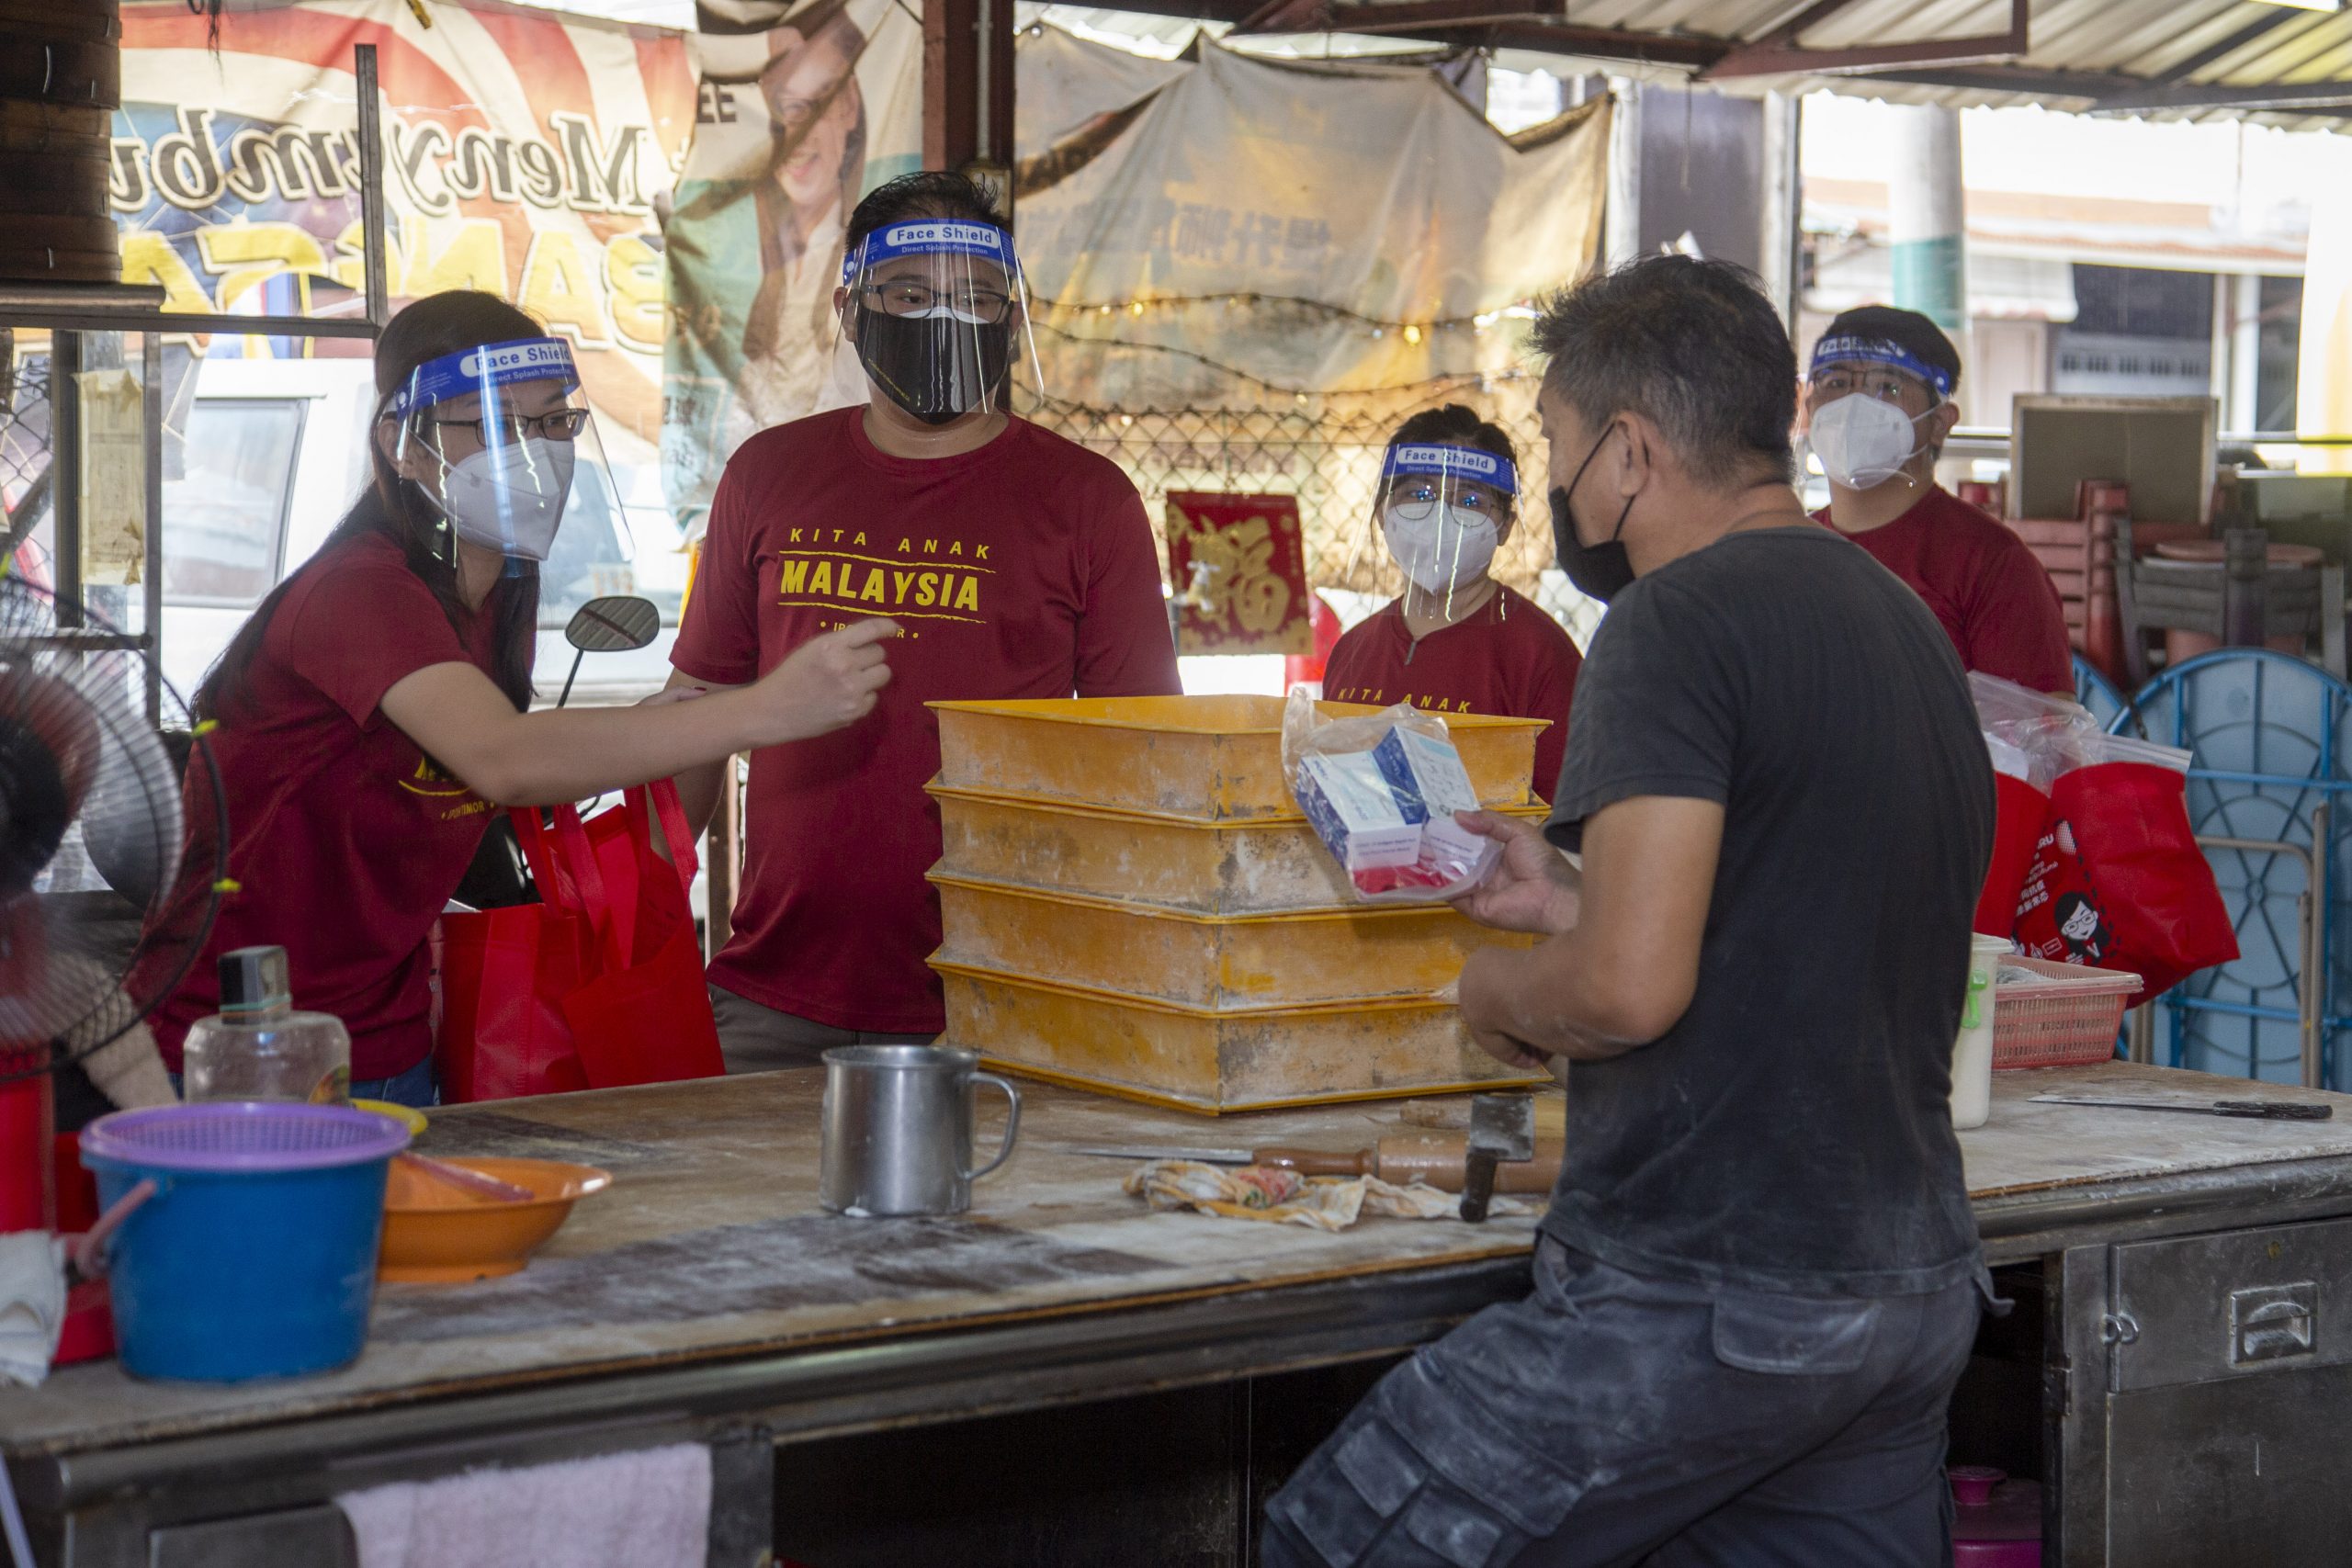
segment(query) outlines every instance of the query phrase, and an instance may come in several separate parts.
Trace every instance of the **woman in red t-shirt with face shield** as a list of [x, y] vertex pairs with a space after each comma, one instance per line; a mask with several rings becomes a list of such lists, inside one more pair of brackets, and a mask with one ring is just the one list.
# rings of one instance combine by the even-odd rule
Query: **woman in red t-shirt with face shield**
[[[188, 770], [190, 831], [203, 836], [225, 815], [231, 883], [203, 953], [153, 1019], [167, 1066], [175, 1070], [187, 1025], [218, 1009], [217, 954], [254, 944], [287, 948], [296, 1006], [340, 1017], [353, 1038], [353, 1092], [419, 1105], [432, 1103], [428, 937], [499, 807], [566, 802], [645, 783], [739, 752], [831, 731], [869, 712], [889, 674], [881, 643], [898, 628], [876, 619], [811, 641], [761, 681], [724, 694], [675, 690], [634, 709], [530, 711], [540, 562], [547, 558], [568, 507], [588, 491], [616, 516], [619, 509], [567, 346], [514, 307], [486, 293], [453, 292], [417, 300], [389, 323], [378, 344], [368, 486], [317, 552], [262, 602], [202, 683], [193, 708], [209, 725], [223, 811], [216, 812], [208, 771]], [[150, 925], [163, 929], [193, 914], [176, 906], [154, 911]]]
[[1326, 664], [1323, 693], [1327, 700], [1387, 705], [1405, 701], [1433, 711], [1544, 718], [1551, 723], [1538, 737], [1531, 787], [1548, 801], [1558, 779], [1580, 654], [1557, 621], [1491, 576], [1492, 559], [1514, 530], [1518, 485], [1513, 445], [1501, 430], [1459, 404], [1412, 415], [1397, 429], [1386, 451], [1374, 520], [1406, 583], [1399, 598], [1340, 637]]

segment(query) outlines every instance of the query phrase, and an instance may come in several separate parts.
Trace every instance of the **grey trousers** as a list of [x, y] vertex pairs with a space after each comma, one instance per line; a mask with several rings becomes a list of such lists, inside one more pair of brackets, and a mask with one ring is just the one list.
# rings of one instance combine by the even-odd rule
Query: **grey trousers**
[[1487, 1309], [1388, 1374], [1268, 1505], [1261, 1560], [1270, 1568], [1579, 1568], [1642, 1564], [1668, 1568], [1939, 1568], [1951, 1562], [1951, 1499], [1943, 1475], [1948, 1398], [1970, 1354], [1982, 1303], [1973, 1280], [1929, 1294], [1869, 1299], [1804, 1297], [1695, 1287], [1620, 1270], [1544, 1238], [1537, 1249], [1532, 1296]]
[[766, 1007], [714, 986], [708, 987], [726, 1066], [729, 1075], [821, 1065], [821, 1052], [833, 1046], [864, 1043], [929, 1043], [934, 1036], [863, 1032], [831, 1026]]

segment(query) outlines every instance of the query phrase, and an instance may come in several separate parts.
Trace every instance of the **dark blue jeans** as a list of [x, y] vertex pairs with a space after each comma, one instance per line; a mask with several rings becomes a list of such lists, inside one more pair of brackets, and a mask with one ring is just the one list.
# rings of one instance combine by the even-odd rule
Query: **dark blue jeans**
[[1807, 1297], [1703, 1288], [1631, 1274], [1546, 1240], [1539, 1243], [1531, 1297], [1486, 1310], [1390, 1373], [1269, 1503], [1261, 1554], [1267, 1568], [1941, 1568], [1950, 1562], [1951, 1502], [1942, 1473], [1948, 1400], [1973, 1345], [1982, 1298], [1973, 1280], [1934, 1293], [1874, 1299]]

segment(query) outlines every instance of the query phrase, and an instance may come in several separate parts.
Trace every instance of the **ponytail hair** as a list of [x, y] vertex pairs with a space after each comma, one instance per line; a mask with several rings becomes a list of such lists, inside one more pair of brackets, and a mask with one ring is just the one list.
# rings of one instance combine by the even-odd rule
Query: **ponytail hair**
[[[453, 629], [464, 637], [474, 615], [460, 597], [455, 556], [444, 521], [418, 486], [399, 473], [379, 437], [390, 397], [424, 362], [491, 343], [543, 335], [544, 329], [524, 311], [489, 293], [456, 289], [418, 299], [399, 312], [378, 337], [375, 357], [376, 412], [368, 428], [370, 481], [313, 556], [263, 599], [203, 679], [192, 706], [198, 720], [220, 720], [246, 708], [252, 697], [251, 674], [276, 612], [294, 582], [369, 534], [382, 536], [398, 546], [410, 570], [432, 592]], [[520, 712], [530, 706], [539, 594], [537, 563], [518, 560], [519, 571], [497, 596], [492, 680]]]

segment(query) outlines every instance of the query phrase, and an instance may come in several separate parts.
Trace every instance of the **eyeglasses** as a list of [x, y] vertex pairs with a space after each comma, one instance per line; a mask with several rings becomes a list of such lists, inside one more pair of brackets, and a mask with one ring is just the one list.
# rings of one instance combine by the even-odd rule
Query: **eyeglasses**
[[482, 445], [517, 445], [534, 436], [564, 443], [574, 441], [584, 428], [590, 413], [585, 409], [564, 408], [541, 415], [509, 414], [470, 419], [433, 419], [423, 422], [437, 428], [463, 428], [470, 430]]
[[1917, 396], [1924, 389], [1917, 378], [1894, 369], [1832, 367], [1813, 376], [1811, 385], [1816, 396], [1827, 400], [1859, 393], [1890, 403], [1902, 403], [1907, 396]]
[[1012, 298], [1002, 291], [972, 285], [960, 285], [941, 288], [912, 281], [892, 281], [862, 286], [858, 292], [886, 314], [895, 317], [921, 316], [943, 305], [960, 314], [991, 325], [1002, 321], [1008, 311]]
[[1461, 484], [1444, 485], [1435, 481], [1415, 480], [1397, 484], [1389, 493], [1387, 510], [1411, 522], [1426, 522], [1441, 501], [1491, 519], [1499, 519], [1508, 504], [1487, 491]]

